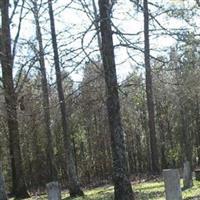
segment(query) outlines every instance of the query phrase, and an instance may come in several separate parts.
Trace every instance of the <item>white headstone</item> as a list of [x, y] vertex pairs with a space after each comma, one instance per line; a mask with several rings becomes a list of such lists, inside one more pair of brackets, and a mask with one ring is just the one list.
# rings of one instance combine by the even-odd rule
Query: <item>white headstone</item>
[[60, 184], [57, 182], [51, 182], [47, 184], [47, 190], [48, 196], [48, 200], [61, 200], [61, 191]]
[[164, 170], [163, 171], [164, 180], [165, 186], [165, 190], [166, 200], [182, 200], [182, 196], [180, 184], [180, 175], [178, 169], [166, 169]]

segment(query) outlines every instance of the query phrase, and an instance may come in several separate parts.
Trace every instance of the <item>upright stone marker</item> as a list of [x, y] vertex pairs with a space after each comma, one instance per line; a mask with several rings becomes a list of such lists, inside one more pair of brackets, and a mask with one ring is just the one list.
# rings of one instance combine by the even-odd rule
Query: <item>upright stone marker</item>
[[48, 200], [61, 200], [61, 190], [60, 186], [58, 182], [51, 182], [47, 184], [47, 190], [48, 196]]
[[200, 181], [200, 169], [196, 169], [195, 172], [195, 177], [197, 181]]
[[0, 161], [0, 200], [7, 200], [8, 199], [7, 196], [5, 188], [4, 177], [3, 179], [2, 168], [2, 164]]
[[187, 189], [193, 186], [192, 177], [192, 173], [191, 166], [189, 161], [185, 161], [184, 163], [183, 176], [183, 183], [184, 189]]
[[165, 169], [164, 171], [163, 169], [163, 174], [164, 178], [165, 188], [166, 200], [182, 200], [182, 196], [180, 184], [180, 175], [178, 169]]

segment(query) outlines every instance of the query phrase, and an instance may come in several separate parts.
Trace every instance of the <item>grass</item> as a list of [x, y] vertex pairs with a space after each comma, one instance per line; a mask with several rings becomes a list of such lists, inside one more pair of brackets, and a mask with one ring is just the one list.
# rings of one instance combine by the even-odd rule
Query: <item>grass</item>
[[[135, 185], [135, 188], [134, 186], [137, 195], [137, 199], [140, 200], [165, 200], [164, 187], [164, 183], [161, 181], [150, 181], [152, 182], [148, 182]], [[200, 200], [200, 182], [194, 181], [194, 186], [191, 188], [182, 192], [183, 199], [186, 200]], [[181, 186], [183, 186], [182, 181], [181, 182]]]
[[[146, 182], [140, 183], [135, 183], [133, 186], [136, 197], [137, 200], [165, 200], [164, 189], [164, 185], [163, 181], [150, 181]], [[110, 200], [114, 199], [113, 196], [113, 187], [108, 185], [107, 186], [95, 188], [96, 189], [87, 190], [83, 191], [85, 192], [85, 197], [76, 198], [75, 200]], [[191, 188], [182, 192], [183, 198], [185, 200], [200, 200], [200, 182], [194, 181], [194, 186]], [[67, 192], [63, 192], [62, 195], [62, 199], [67, 200], [71, 200]], [[46, 200], [48, 196], [44, 195], [37, 198], [38, 199], [42, 200]], [[37, 197], [33, 197], [28, 200], [30, 200], [37, 199], [35, 198]]]

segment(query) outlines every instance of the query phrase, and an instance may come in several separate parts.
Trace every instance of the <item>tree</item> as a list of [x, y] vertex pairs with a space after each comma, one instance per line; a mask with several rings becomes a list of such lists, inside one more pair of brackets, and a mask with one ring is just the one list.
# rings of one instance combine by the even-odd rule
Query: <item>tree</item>
[[39, 49], [37, 53], [36, 51], [39, 60], [41, 76], [42, 94], [42, 101], [44, 117], [45, 132], [47, 137], [47, 148], [46, 148], [48, 167], [49, 165], [49, 181], [52, 181], [57, 179], [57, 174], [56, 170], [54, 154], [53, 149], [53, 140], [51, 131], [50, 126], [50, 117], [49, 98], [48, 83], [46, 73], [45, 60], [44, 55], [44, 51], [43, 42], [40, 24], [39, 19], [39, 13], [38, 9], [37, 0], [33, 0], [32, 2], [33, 6], [33, 11], [36, 27], [36, 35], [39, 46]]
[[63, 135], [64, 141], [64, 148], [65, 148], [68, 161], [67, 164], [67, 168], [69, 184], [69, 192], [71, 197], [82, 196], [84, 195], [83, 191], [80, 188], [80, 186], [78, 182], [77, 172], [76, 171], [74, 154], [73, 150], [71, 137], [68, 122], [68, 115], [66, 110], [66, 106], [63, 89], [61, 72], [60, 67], [58, 51], [57, 40], [55, 26], [53, 9], [52, 4], [52, 0], [48, 0], [49, 13], [50, 21], [51, 33], [53, 50], [54, 54], [54, 62], [56, 74], [56, 81], [58, 93], [59, 102], [62, 120]]
[[22, 160], [20, 150], [20, 145], [18, 125], [17, 112], [17, 99], [14, 87], [13, 76], [13, 60], [11, 52], [11, 41], [10, 30], [9, 7], [9, 0], [3, 0], [1, 3], [1, 16], [2, 14], [1, 21], [2, 26], [1, 37], [1, 57], [2, 75], [4, 92], [5, 100], [7, 115], [7, 120], [9, 135], [9, 145], [11, 161], [12, 175], [12, 191], [14, 195], [18, 198], [24, 198], [28, 197], [27, 189], [25, 184], [22, 166]]
[[110, 18], [111, 10], [111, 5], [109, 0], [99, 0], [100, 20], [100, 27], [102, 42], [102, 50], [103, 62], [105, 78], [107, 93], [107, 109], [108, 113], [109, 125], [111, 136], [111, 140], [113, 160], [113, 176], [114, 186], [115, 200], [133, 200], [134, 196], [129, 178], [128, 169], [128, 164], [126, 156], [126, 151], [125, 147], [124, 134], [121, 121], [120, 106], [118, 91], [118, 87], [116, 71], [113, 42], [111, 24], [111, 16]]
[[2, 172], [2, 164], [0, 161], [0, 199], [3, 200], [7, 200], [8, 199], [7, 196], [5, 188], [5, 184], [4, 179]]
[[151, 162], [151, 169], [153, 173], [157, 173], [160, 171], [159, 168], [158, 148], [157, 145], [156, 137], [155, 118], [155, 113], [153, 96], [152, 79], [151, 71], [150, 58], [150, 51], [149, 32], [149, 17], [148, 4], [148, 0], [144, 0], [143, 3], [144, 23], [144, 43], [145, 47], [144, 52], [145, 61], [146, 79], [146, 91], [147, 101], [148, 117], [148, 121], [150, 140]]

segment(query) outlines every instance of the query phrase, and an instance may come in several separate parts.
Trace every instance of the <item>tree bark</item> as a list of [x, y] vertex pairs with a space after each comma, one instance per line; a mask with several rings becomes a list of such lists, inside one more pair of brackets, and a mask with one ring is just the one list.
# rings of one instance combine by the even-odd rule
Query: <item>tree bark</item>
[[121, 121], [120, 106], [118, 91], [118, 86], [117, 79], [115, 62], [113, 41], [112, 34], [110, 16], [110, 11], [111, 13], [110, 7], [109, 0], [99, 0], [100, 18], [100, 27], [102, 42], [102, 48], [103, 64], [104, 68], [105, 78], [107, 93], [107, 109], [108, 113], [109, 125], [111, 136], [111, 140], [113, 159], [113, 176], [114, 186], [115, 200], [133, 200], [134, 196], [129, 178], [128, 169], [128, 165], [126, 155], [125, 142], [124, 138], [124, 134]]
[[199, 106], [199, 102], [198, 98], [199, 99], [198, 95], [196, 95], [196, 107], [195, 112], [196, 110], [195, 115], [196, 128], [196, 132], [195, 137], [196, 141], [195, 145], [196, 143], [197, 153], [198, 160], [197, 164], [200, 165], [200, 111]]
[[148, 0], [144, 0], [143, 2], [144, 22], [144, 39], [145, 49], [144, 53], [145, 59], [146, 81], [146, 91], [147, 99], [148, 117], [148, 121], [150, 140], [151, 160], [151, 167], [152, 173], [158, 173], [160, 172], [159, 165], [158, 150], [156, 138], [155, 119], [155, 113], [153, 96], [152, 79], [151, 69], [150, 60], [150, 52], [149, 33], [149, 17], [148, 4]]
[[[187, 116], [187, 111], [184, 107], [183, 103], [180, 98], [179, 101], [179, 102], [181, 106], [180, 109], [180, 122], [181, 126], [180, 130], [181, 138], [181, 149], [183, 156], [183, 164], [184, 166], [186, 162], [187, 163], [186, 165], [186, 177], [183, 178], [183, 185], [184, 189], [188, 189], [188, 188], [192, 187], [193, 183], [192, 178], [192, 156], [193, 148], [191, 142], [192, 139], [191, 139], [189, 127], [188, 122], [189, 120]], [[189, 166], [187, 166], [188, 165], [189, 163]]]
[[53, 140], [51, 131], [50, 126], [50, 117], [49, 100], [49, 96], [48, 83], [46, 75], [45, 61], [44, 57], [44, 53], [43, 42], [40, 24], [39, 20], [39, 16], [37, 4], [37, 1], [34, 0], [33, 3], [33, 9], [34, 17], [36, 25], [36, 36], [38, 41], [39, 47], [38, 57], [40, 66], [41, 77], [42, 91], [42, 97], [43, 111], [44, 119], [45, 131], [47, 138], [47, 145], [46, 149], [48, 166], [49, 166], [49, 182], [56, 181], [57, 177], [56, 165], [55, 164], [55, 159], [53, 151]]
[[20, 151], [20, 147], [19, 134], [17, 116], [17, 99], [14, 87], [12, 70], [13, 66], [13, 61], [11, 53], [11, 43], [10, 30], [9, 7], [9, 0], [2, 0], [1, 5], [2, 20], [1, 25], [2, 23], [1, 44], [1, 57], [2, 75], [4, 91], [6, 109], [7, 113], [7, 120], [9, 135], [9, 145], [11, 161], [12, 175], [12, 191], [14, 195], [18, 198], [24, 198], [28, 197], [27, 189], [25, 184], [22, 166], [22, 161]]
[[5, 184], [3, 175], [2, 170], [2, 164], [0, 161], [0, 200], [8, 200], [8, 199], [5, 188]]
[[76, 171], [74, 154], [72, 145], [72, 141], [71, 136], [69, 130], [68, 122], [68, 118], [66, 110], [66, 106], [64, 96], [63, 88], [62, 83], [61, 72], [60, 68], [58, 51], [56, 34], [54, 18], [52, 3], [52, 0], [48, 0], [49, 11], [50, 21], [51, 31], [52, 43], [54, 55], [54, 60], [56, 75], [56, 79], [58, 94], [60, 105], [63, 133], [64, 145], [66, 152], [66, 154], [68, 159], [67, 166], [68, 177], [69, 183], [69, 192], [71, 197], [81, 196], [85, 195], [84, 194], [80, 187]]

